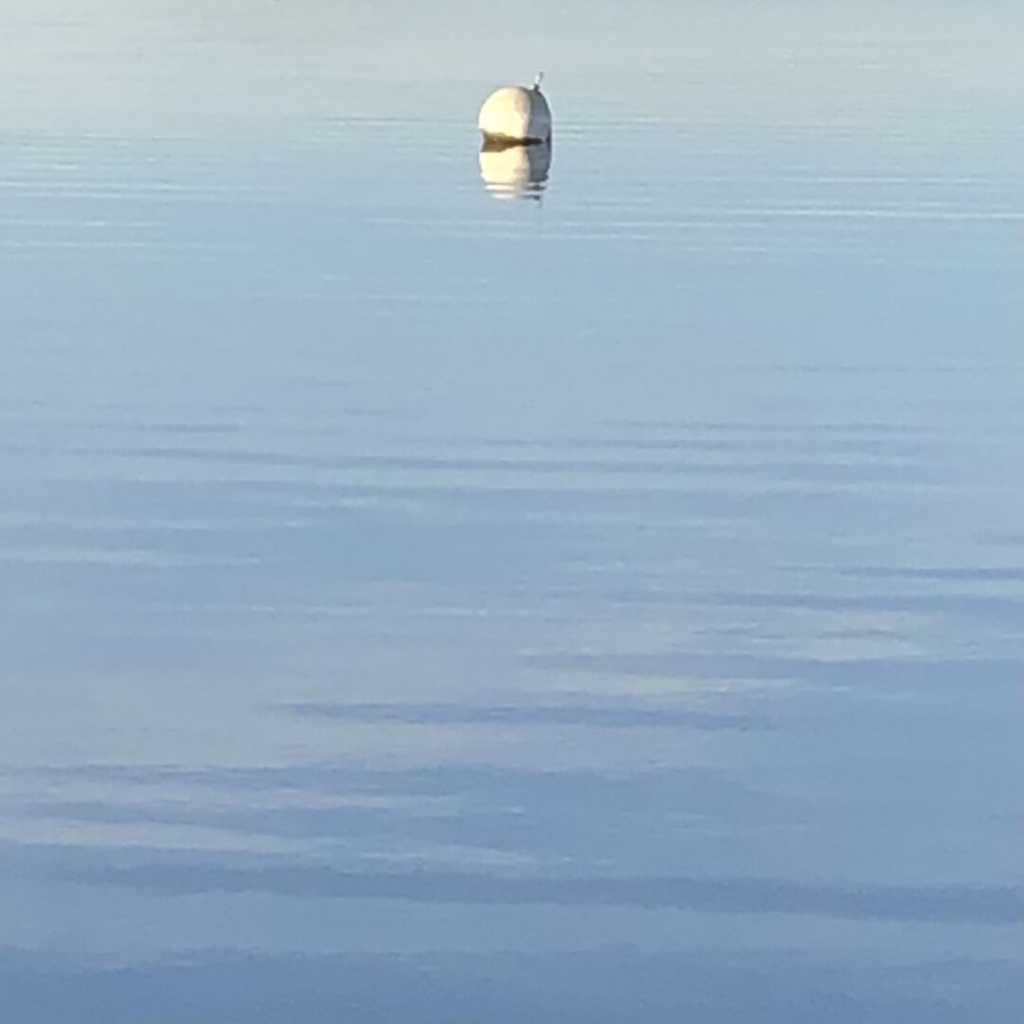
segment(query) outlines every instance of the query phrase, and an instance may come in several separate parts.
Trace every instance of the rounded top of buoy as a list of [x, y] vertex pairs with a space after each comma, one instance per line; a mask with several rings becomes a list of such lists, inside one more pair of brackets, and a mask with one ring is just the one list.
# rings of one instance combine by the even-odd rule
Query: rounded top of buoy
[[534, 143], [548, 141], [551, 136], [551, 114], [546, 99], [539, 89], [544, 73], [538, 73], [531, 89], [521, 86], [507, 86], [499, 88], [488, 97], [480, 110], [478, 125], [486, 140], [510, 143]]

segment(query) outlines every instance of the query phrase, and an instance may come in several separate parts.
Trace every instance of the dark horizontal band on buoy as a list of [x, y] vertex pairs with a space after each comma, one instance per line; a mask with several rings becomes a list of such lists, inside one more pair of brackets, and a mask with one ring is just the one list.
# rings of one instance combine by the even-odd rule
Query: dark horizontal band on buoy
[[515, 147], [551, 145], [551, 136], [544, 138], [529, 138], [521, 139], [498, 135], [489, 135], [484, 132], [483, 150], [487, 152], [496, 152]]

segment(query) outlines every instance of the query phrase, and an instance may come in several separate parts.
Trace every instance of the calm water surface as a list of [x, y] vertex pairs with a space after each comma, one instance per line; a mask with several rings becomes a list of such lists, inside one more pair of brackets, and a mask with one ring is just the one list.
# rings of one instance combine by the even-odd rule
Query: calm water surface
[[[0, 1019], [23, 1021], [396, 1021], [1007, 1022], [1020, 1019], [1021, 317], [1021, 12], [999, 4], [604, 4], [527, 2], [513, 22], [477, 4], [184, 3], [5, 4], [0, 127], [0, 639], [4, 654], [0, 763]], [[550, 168], [490, 166], [475, 134], [476, 105], [501, 81], [528, 81], [542, 67], [556, 124]]]

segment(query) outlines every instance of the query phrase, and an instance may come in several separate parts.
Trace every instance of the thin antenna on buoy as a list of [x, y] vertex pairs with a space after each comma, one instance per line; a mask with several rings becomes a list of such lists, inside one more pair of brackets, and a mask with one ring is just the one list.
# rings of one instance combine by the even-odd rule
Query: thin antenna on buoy
[[536, 74], [533, 86], [534, 91], [539, 91], [544, 75], [544, 71], [541, 71]]

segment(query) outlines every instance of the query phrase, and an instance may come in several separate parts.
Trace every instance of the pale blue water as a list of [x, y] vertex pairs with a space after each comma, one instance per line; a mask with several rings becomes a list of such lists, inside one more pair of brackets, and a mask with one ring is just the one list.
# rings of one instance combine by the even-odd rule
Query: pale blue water
[[[0, 51], [0, 339], [0, 640], [4, 654], [0, 751], [0, 1019], [15, 1021], [391, 1021], [1010, 1022], [1021, 1017], [1021, 113], [1020, 11], [1003, 5], [600, 4], [524, 5], [515, 19], [478, 5], [47, 3], [8, 7]], [[481, 177], [474, 112], [491, 87], [542, 69], [556, 124], [550, 174], [524, 197], [492, 194]]]

